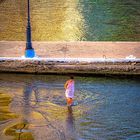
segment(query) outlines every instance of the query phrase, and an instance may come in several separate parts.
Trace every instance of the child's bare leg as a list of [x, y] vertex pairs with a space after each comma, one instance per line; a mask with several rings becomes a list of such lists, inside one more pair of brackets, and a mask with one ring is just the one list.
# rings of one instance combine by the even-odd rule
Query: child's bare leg
[[73, 101], [73, 99], [71, 98], [67, 98], [67, 105], [72, 105]]

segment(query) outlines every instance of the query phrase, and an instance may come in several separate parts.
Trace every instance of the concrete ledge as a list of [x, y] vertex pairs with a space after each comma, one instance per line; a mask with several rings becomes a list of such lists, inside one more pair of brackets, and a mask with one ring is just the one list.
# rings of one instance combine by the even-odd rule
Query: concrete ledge
[[65, 73], [75, 73], [80, 74], [78, 73], [93, 74], [109, 74], [113, 75], [117, 74], [124, 75], [140, 75], [140, 59], [102, 59], [98, 58], [94, 59], [75, 59], [58, 58], [54, 59], [44, 58], [36, 58], [32, 59], [22, 58], [7, 58], [1, 57], [0, 60], [0, 72], [7, 72], [34, 73], [46, 74], [47, 73], [60, 73], [58, 74]]
[[[37, 56], [45, 58], [60, 58], [64, 57], [69, 58], [100, 58], [104, 57], [107, 58], [117, 58], [117, 59], [121, 58], [125, 58], [131, 55], [135, 56], [136, 58], [140, 58], [140, 42], [101, 42], [103, 41], [97, 42], [52, 42], [45, 42], [33, 41], [32, 44]], [[25, 41], [0, 41], [0, 57], [20, 57], [25, 55], [25, 51], [26, 43]]]

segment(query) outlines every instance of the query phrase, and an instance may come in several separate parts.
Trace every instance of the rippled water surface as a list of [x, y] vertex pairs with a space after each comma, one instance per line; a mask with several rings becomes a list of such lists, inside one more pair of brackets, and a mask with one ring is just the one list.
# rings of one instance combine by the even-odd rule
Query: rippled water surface
[[[140, 0], [30, 0], [31, 14], [32, 39], [36, 41], [105, 41], [140, 41]], [[1, 16], [0, 23], [0, 40], [26, 40], [26, 26], [27, 0], [21, 0], [23, 1], [15, 0], [0, 0], [0, 18]]]
[[75, 77], [75, 102], [79, 102], [77, 106], [73, 106], [72, 109], [67, 109], [64, 94], [64, 83], [68, 78], [67, 76], [45, 75], [1, 74], [0, 75], [0, 139], [3, 140], [72, 140], [136, 140], [140, 139], [140, 81], [135, 79], [116, 79], [104, 77], [103, 78], [97, 77]]

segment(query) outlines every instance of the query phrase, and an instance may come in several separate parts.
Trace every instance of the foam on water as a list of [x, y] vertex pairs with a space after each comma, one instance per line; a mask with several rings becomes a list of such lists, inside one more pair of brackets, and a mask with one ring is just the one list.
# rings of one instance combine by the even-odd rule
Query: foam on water
[[135, 56], [131, 55], [130, 56], [126, 56], [126, 58], [42, 58], [37, 56], [33, 58], [26, 58], [25, 56], [19, 57], [0, 57], [1, 62], [3, 60], [19, 60], [23, 61], [22, 60], [24, 61], [28, 60], [33, 61], [46, 61], [48, 62], [50, 61], [54, 62], [52, 61], [56, 62], [54, 61], [61, 62], [140, 62], [140, 58], [136, 58]]

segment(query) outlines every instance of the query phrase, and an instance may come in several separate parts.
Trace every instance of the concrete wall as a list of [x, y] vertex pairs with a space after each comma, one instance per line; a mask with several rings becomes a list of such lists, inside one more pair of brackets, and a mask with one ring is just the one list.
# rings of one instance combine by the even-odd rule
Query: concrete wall
[[12, 59], [14, 60], [8, 59], [2, 59], [1, 57], [0, 62], [0, 72], [14, 72], [33, 73], [61, 73], [59, 74], [66, 73], [75, 73], [81, 74], [79, 73], [86, 74], [109, 74], [114, 75], [114, 74], [133, 75], [140, 75], [140, 61], [135, 61], [119, 62], [72, 62], [54, 61], [39, 60], [39, 59], [34, 60], [30, 59]]

